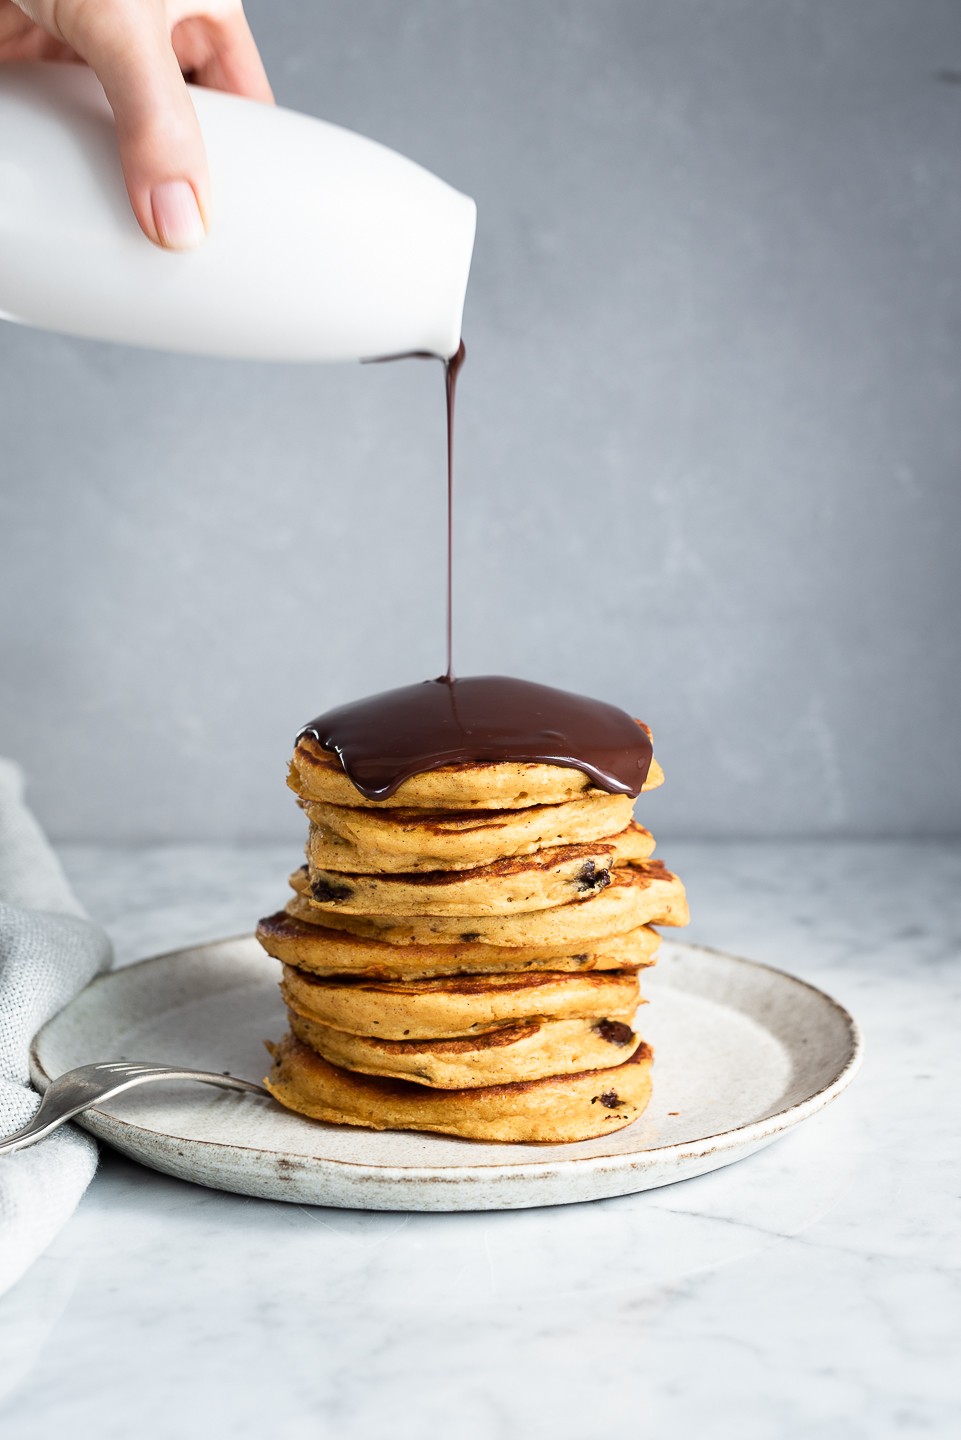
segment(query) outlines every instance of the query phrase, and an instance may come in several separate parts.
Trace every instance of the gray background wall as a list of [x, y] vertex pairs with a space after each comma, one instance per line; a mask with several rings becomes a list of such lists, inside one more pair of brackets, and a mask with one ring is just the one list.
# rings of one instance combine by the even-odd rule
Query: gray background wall
[[[669, 782], [644, 811], [660, 834], [941, 834], [961, 829], [961, 747], [958, 743], [961, 455], [961, 10], [955, 0], [485, 0], [252, 1], [249, 11], [280, 101], [359, 129], [405, 151], [477, 198], [480, 222], [464, 332], [471, 352], [459, 400], [457, 668], [514, 673], [608, 697], [650, 720]], [[0, 327], [0, 748], [25, 764], [41, 816], [58, 838], [250, 838], [300, 835], [302, 822], [282, 782], [296, 726], [330, 703], [437, 673], [443, 666], [443, 449], [440, 377], [432, 366], [301, 368], [182, 359]]]

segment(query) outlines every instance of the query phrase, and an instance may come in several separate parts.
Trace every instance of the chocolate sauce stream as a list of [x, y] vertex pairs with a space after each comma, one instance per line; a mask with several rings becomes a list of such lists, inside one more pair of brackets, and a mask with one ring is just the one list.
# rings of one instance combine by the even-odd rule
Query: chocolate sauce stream
[[453, 426], [457, 381], [466, 356], [465, 346], [462, 339], [456, 354], [445, 362], [445, 377], [447, 432], [447, 606], [446, 624], [447, 660], [446, 677], [448, 681], [453, 682], [453, 493]]
[[453, 499], [453, 426], [457, 381], [466, 356], [466, 349], [462, 339], [454, 355], [446, 359], [431, 352], [421, 351], [408, 352], [362, 360], [364, 364], [385, 363], [406, 359], [416, 359], [443, 360], [445, 375], [447, 432], [447, 571], [446, 594], [446, 679], [453, 680]]
[[346, 774], [360, 793], [372, 800], [388, 799], [408, 777], [447, 766], [491, 762], [543, 763], [577, 769], [588, 775], [596, 786], [610, 792], [637, 795], [647, 777], [653, 752], [647, 733], [626, 712], [606, 703], [543, 685], [502, 676], [481, 676], [458, 679], [444, 677], [381, 693], [332, 710], [310, 722], [301, 731], [338, 756]]

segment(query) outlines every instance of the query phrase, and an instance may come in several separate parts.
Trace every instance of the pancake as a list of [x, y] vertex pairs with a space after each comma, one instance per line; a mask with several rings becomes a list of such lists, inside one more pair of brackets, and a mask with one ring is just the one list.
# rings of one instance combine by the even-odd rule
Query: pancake
[[442, 1090], [406, 1081], [361, 1075], [331, 1064], [289, 1034], [276, 1046], [269, 1046], [274, 1064], [263, 1084], [283, 1106], [314, 1119], [381, 1130], [396, 1129], [444, 1133], [479, 1140], [536, 1143], [559, 1143], [591, 1138], [628, 1125], [641, 1114], [650, 1099], [652, 1051], [643, 1041], [622, 1064], [606, 1069], [513, 1084], [470, 1089]]
[[602, 1019], [612, 1014], [633, 1014], [641, 1002], [637, 970], [594, 971], [583, 974], [543, 971], [524, 974], [495, 974], [375, 983], [319, 976], [285, 964], [280, 989], [287, 1006], [301, 1016], [336, 1030], [393, 1040], [446, 1038], [474, 1034], [526, 1019]]
[[[463, 870], [422, 872], [410, 875], [359, 875], [328, 871], [309, 865], [311, 896], [319, 908], [359, 915], [412, 916], [469, 916], [537, 910], [564, 904], [570, 899], [588, 899], [609, 884], [614, 849], [599, 843], [556, 847], [530, 855], [500, 860], [492, 865]], [[306, 852], [311, 855], [310, 841]]]
[[467, 869], [552, 846], [590, 843], [623, 830], [631, 822], [633, 798], [592, 789], [578, 799], [555, 805], [535, 805], [519, 810], [432, 811], [335, 805], [308, 800], [300, 802], [311, 823], [309, 855], [312, 865], [329, 870], [362, 873], [409, 873], [418, 871]]
[[[367, 804], [390, 808], [412, 807], [428, 810], [521, 809], [533, 806], [565, 803], [597, 788], [585, 772], [560, 765], [505, 762], [454, 765], [420, 773], [405, 780], [391, 797]], [[336, 753], [322, 748], [314, 738], [304, 735], [297, 740], [287, 782], [301, 798], [355, 807], [365, 799], [348, 778]], [[655, 789], [664, 779], [660, 766], [653, 758], [643, 791]]]
[[321, 923], [318, 911], [296, 894], [286, 909], [259, 921], [256, 936], [267, 953], [290, 965], [326, 977], [348, 976], [373, 980], [411, 980], [469, 974], [521, 974], [548, 969], [560, 972], [612, 971], [653, 964], [661, 941], [657, 933], [644, 927], [589, 942], [579, 949], [566, 942], [552, 944], [503, 946], [452, 936], [447, 944], [439, 941], [391, 943], [382, 938], [362, 935]]
[[318, 868], [314, 862], [313, 831], [307, 845], [311, 898], [322, 908], [362, 915], [432, 916], [437, 915], [471, 916], [543, 909], [561, 905], [572, 899], [585, 900], [609, 885], [612, 864], [648, 858], [655, 845], [650, 833], [632, 822], [622, 833], [590, 845], [564, 845], [500, 860], [491, 865], [451, 871], [430, 871], [397, 875], [350, 874]]
[[288, 1011], [291, 1033], [330, 1063], [355, 1072], [411, 1081], [442, 1089], [479, 1088], [497, 1084], [515, 1083], [617, 1065], [636, 1048], [637, 1038], [631, 1027], [632, 1013], [595, 1020], [573, 1019], [546, 1021], [531, 1020], [489, 1030], [473, 1036], [400, 1041], [352, 1034], [324, 1026]]
[[587, 943], [650, 924], [678, 926], [688, 923], [688, 909], [683, 885], [660, 861], [651, 861], [611, 869], [610, 884], [593, 897], [535, 911], [465, 916], [449, 915], [355, 915], [317, 902], [312, 896], [305, 866], [290, 877], [291, 887], [307, 900], [308, 912], [315, 912], [322, 922], [367, 938], [383, 939], [394, 945], [451, 941], [479, 941], [498, 946], [569, 946], [575, 954], [591, 947]]

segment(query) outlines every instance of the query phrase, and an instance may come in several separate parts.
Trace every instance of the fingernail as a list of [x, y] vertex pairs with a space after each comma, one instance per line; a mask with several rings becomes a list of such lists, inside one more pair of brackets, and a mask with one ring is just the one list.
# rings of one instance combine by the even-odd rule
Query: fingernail
[[187, 181], [170, 181], [161, 183], [154, 188], [151, 196], [153, 216], [160, 242], [163, 247], [174, 250], [185, 250], [194, 248], [204, 240], [206, 233], [193, 187]]

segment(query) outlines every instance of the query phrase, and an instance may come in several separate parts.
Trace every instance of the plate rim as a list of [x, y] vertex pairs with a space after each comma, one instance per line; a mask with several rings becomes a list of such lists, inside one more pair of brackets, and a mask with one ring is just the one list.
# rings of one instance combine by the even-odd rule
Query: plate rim
[[[848, 1041], [848, 1056], [839, 1070], [821, 1088], [765, 1118], [690, 1140], [601, 1155], [559, 1157], [542, 1160], [527, 1158], [513, 1163], [480, 1161], [411, 1166], [342, 1159], [330, 1156], [302, 1155], [280, 1149], [269, 1151], [262, 1146], [243, 1146], [231, 1141], [175, 1136], [100, 1112], [94, 1106], [73, 1122], [109, 1143], [115, 1130], [119, 1135], [136, 1131], [161, 1143], [175, 1141], [189, 1146], [212, 1147], [242, 1155], [289, 1156], [312, 1168], [375, 1172], [378, 1179], [393, 1183], [414, 1183], [443, 1178], [452, 1183], [472, 1172], [492, 1180], [548, 1179], [560, 1171], [575, 1169], [589, 1174], [652, 1168], [659, 1163], [669, 1165], [747, 1146], [757, 1148], [830, 1104], [854, 1079], [864, 1059], [864, 1033], [848, 1009], [820, 987], [775, 965], [700, 944], [665, 936], [672, 947], [775, 976], [778, 980], [811, 992], [840, 1019]], [[256, 939], [251, 931], [167, 950], [98, 975], [37, 1031], [29, 1048], [30, 1078], [43, 1091], [52, 1081], [41, 1060], [38, 1049], [47, 1030], [83, 996], [143, 967], [172, 961], [189, 953]]]

